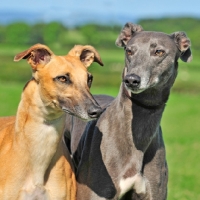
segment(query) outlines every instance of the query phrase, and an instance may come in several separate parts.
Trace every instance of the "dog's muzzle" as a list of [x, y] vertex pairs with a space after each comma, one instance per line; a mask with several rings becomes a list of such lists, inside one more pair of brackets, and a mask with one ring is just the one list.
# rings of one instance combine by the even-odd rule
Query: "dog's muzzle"
[[141, 79], [138, 75], [134, 74], [128, 74], [130, 75], [126, 75], [124, 78], [124, 82], [127, 88], [134, 91], [135, 90], [136, 90], [140, 87], [141, 81]]
[[91, 119], [95, 119], [99, 117], [102, 112], [103, 111], [101, 107], [94, 105], [95, 106], [91, 106], [87, 111], [88, 115]]

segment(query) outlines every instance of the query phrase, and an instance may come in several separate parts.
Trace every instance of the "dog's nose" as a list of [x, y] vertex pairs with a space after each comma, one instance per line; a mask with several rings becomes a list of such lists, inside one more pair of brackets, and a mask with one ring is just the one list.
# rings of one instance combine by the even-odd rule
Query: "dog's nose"
[[139, 86], [140, 85], [141, 79], [138, 75], [134, 74], [129, 74], [131, 75], [126, 75], [124, 79], [124, 81], [127, 87], [134, 88]]
[[94, 105], [96, 106], [91, 106], [88, 110], [87, 112], [90, 118], [98, 118], [102, 112], [102, 108], [101, 107]]

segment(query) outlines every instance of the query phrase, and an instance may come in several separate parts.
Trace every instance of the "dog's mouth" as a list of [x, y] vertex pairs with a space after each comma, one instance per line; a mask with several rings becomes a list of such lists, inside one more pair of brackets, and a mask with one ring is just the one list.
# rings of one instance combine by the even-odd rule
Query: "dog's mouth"
[[146, 89], [142, 89], [136, 88], [138, 89], [131, 89], [131, 92], [134, 94], [138, 94], [144, 91]]
[[67, 109], [63, 107], [62, 106], [62, 110], [66, 113], [71, 114], [69, 115], [75, 116], [75, 114], [68, 109]]
[[[61, 109], [66, 113], [70, 115], [75, 116], [82, 119], [82, 117], [81, 117], [77, 114], [68, 109], [64, 107]], [[85, 118], [85, 120], [86, 120], [86, 119]]]
[[138, 94], [144, 91], [145, 90], [147, 89], [145, 88], [141, 88], [137, 87], [133, 88], [132, 87], [128, 87], [126, 86], [128, 85], [124, 84], [127, 91], [128, 91], [129, 95], [132, 95], [129, 93]]
[[90, 117], [85, 115], [84, 117], [82, 114], [78, 114], [74, 112], [73, 112], [70, 110], [64, 107], [62, 107], [62, 110], [66, 113], [72, 116], [74, 116], [84, 121], [90, 121], [95, 119], [91, 118]]

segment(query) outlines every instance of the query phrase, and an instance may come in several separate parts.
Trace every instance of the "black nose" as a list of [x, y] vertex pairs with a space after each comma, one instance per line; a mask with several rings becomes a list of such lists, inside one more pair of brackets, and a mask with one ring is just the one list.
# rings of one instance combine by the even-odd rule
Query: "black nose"
[[124, 79], [124, 81], [127, 87], [131, 88], [135, 88], [139, 86], [141, 82], [141, 79], [138, 75], [134, 74], [129, 74], [131, 75], [126, 75]]
[[94, 119], [99, 117], [102, 112], [103, 111], [101, 107], [94, 105], [95, 106], [91, 106], [88, 110], [87, 112], [88, 112], [89, 117]]

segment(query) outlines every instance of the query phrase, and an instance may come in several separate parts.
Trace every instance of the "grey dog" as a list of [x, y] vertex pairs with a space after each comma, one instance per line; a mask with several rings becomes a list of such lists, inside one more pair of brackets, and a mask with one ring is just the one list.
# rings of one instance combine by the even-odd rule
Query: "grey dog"
[[[163, 200], [167, 199], [168, 168], [166, 161], [165, 149], [160, 124], [163, 112], [170, 93], [170, 90], [177, 76], [178, 62], [179, 58], [185, 62], [191, 61], [192, 57], [190, 47], [190, 41], [184, 32], [176, 32], [169, 35], [161, 32], [143, 31], [142, 27], [128, 22], [123, 28], [119, 36], [116, 41], [116, 45], [125, 49], [125, 66], [122, 77], [122, 81], [118, 95], [114, 100], [104, 97], [108, 105], [98, 119], [81, 125], [74, 123], [74, 127], [71, 132], [71, 146], [73, 155], [77, 168], [76, 174], [77, 180], [77, 200], [119, 199], [132, 200]], [[101, 98], [100, 105], [104, 102]], [[99, 96], [95, 99], [98, 101]], [[82, 134], [83, 127], [85, 130]]]

